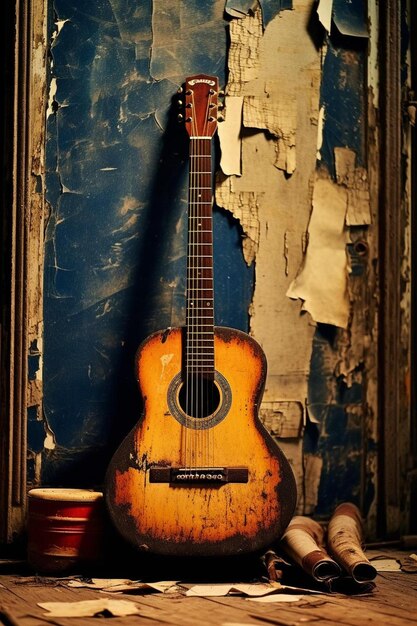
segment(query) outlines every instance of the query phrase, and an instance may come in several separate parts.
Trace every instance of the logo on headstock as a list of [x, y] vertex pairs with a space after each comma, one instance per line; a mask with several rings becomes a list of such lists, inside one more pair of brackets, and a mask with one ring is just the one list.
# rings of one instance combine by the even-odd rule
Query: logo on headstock
[[188, 84], [192, 86], [196, 84], [202, 83], [209, 84], [207, 85], [213, 86], [215, 85], [215, 81], [208, 79], [191, 79]]

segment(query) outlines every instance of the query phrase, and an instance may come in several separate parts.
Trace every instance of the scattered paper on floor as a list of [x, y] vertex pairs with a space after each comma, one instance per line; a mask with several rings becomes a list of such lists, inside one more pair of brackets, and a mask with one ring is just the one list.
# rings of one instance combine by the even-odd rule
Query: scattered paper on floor
[[287, 594], [281, 593], [277, 594], [269, 595], [261, 597], [256, 597], [246, 598], [250, 601], [267, 603], [284, 602], [296, 602], [305, 598], [305, 595], [295, 594]]
[[243, 595], [253, 597], [259, 597], [277, 593], [281, 594], [283, 590], [288, 590], [306, 593], [321, 593], [316, 591], [283, 585], [277, 582], [272, 583], [253, 583], [245, 584], [241, 583], [233, 584], [206, 584], [196, 585], [190, 588], [186, 593], [187, 596], [212, 597], [217, 597], [229, 595]]
[[383, 572], [398, 571], [402, 568], [400, 564], [395, 558], [379, 557], [374, 557], [370, 559], [373, 566], [377, 572]]
[[196, 585], [190, 588], [186, 593], [187, 596], [199, 596], [203, 597], [232, 595], [235, 594], [242, 595], [259, 596], [272, 593], [282, 588], [282, 586], [278, 583], [275, 584], [261, 583], [259, 584], [206, 584]]
[[49, 617], [91, 617], [106, 612], [114, 616], [125, 616], [139, 614], [140, 611], [136, 603], [128, 600], [117, 600], [106, 598], [96, 600], [92, 600], [73, 602], [52, 602], [38, 603], [39, 606], [49, 612], [44, 614]]
[[136, 580], [124, 579], [98, 579], [92, 578], [90, 583], [78, 580], [72, 580], [67, 583], [67, 586], [74, 588], [87, 588], [114, 593], [121, 592], [125, 592], [141, 590], [154, 590], [163, 593], [167, 593], [176, 590], [177, 581], [161, 581], [148, 583]]

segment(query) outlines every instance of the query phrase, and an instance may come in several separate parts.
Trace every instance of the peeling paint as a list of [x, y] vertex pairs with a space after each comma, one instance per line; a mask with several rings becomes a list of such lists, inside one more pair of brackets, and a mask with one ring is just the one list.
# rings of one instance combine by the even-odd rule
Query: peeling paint
[[289, 174], [293, 173], [296, 167], [295, 144], [297, 113], [297, 104], [295, 94], [288, 94], [281, 88], [276, 87], [276, 97], [272, 96], [271, 82], [268, 82], [268, 93], [265, 97], [245, 96], [243, 110], [243, 125], [250, 128], [266, 129], [276, 140], [275, 149], [276, 153], [275, 166]]
[[55, 449], [57, 444], [56, 443], [55, 435], [51, 429], [46, 421], [44, 421], [45, 435], [44, 444], [44, 449], [47, 450], [53, 450]]
[[368, 15], [369, 33], [368, 52], [367, 75], [367, 82], [368, 90], [372, 90], [374, 103], [377, 104], [379, 100], [379, 71], [378, 52], [379, 30], [379, 4], [376, 2], [368, 2]]
[[254, 261], [259, 245], [259, 236], [260, 224], [258, 216], [258, 193], [245, 191], [235, 192], [233, 183], [235, 179], [232, 177], [225, 177], [219, 174], [217, 178], [216, 189], [216, 203], [229, 211], [238, 219], [242, 226], [245, 235], [242, 243], [243, 249], [243, 254], [248, 267]]
[[225, 99], [225, 121], [219, 124], [218, 129], [218, 134], [220, 143], [221, 155], [220, 165], [222, 172], [226, 175], [241, 175], [241, 130], [242, 120], [243, 96], [227, 96]]
[[304, 495], [305, 493], [303, 513], [305, 515], [313, 515], [317, 506], [318, 502], [319, 489], [322, 470], [323, 468], [323, 459], [317, 455], [307, 454], [303, 458], [304, 468]]
[[308, 311], [316, 322], [324, 323], [346, 328], [348, 324], [350, 312], [350, 302], [348, 294], [347, 280], [350, 269], [347, 256], [346, 246], [349, 241], [349, 236], [345, 224], [347, 206], [345, 190], [328, 179], [318, 175], [315, 182], [313, 196], [313, 208], [309, 224], [309, 242], [305, 258], [301, 270], [288, 289], [287, 296], [291, 298], [299, 298], [303, 301], [302, 310]]
[[281, 401], [263, 402], [260, 413], [260, 417], [264, 425], [272, 435], [282, 439], [292, 438], [297, 439], [301, 438], [304, 421], [304, 407], [303, 402], [299, 401]]
[[316, 157], [319, 162], [321, 159], [321, 150], [323, 142], [323, 129], [325, 118], [325, 107], [321, 105], [318, 118], [317, 141], [317, 152]]
[[[230, 86], [226, 85], [226, 92], [244, 96], [243, 128], [241, 132], [242, 176], [218, 177], [216, 185], [216, 201], [231, 210], [237, 218], [242, 214], [241, 204], [256, 196], [250, 221], [252, 231], [243, 225], [253, 235], [243, 241], [245, 259], [255, 261], [256, 279], [253, 302], [250, 311], [251, 332], [264, 348], [268, 361], [268, 376], [260, 415], [268, 416], [266, 422], [279, 421], [279, 412], [285, 405], [303, 407], [305, 402], [314, 328], [309, 316], [298, 316], [296, 303], [283, 297], [302, 260], [306, 239], [306, 231], [311, 203], [311, 178], [314, 173], [318, 126], [321, 55], [314, 42], [304, 36], [311, 14], [312, 2], [306, 1], [294, 3], [294, 11], [282, 13], [271, 21], [260, 40], [261, 30], [250, 15], [239, 20], [239, 43], [250, 47], [251, 74], [242, 76], [241, 66], [245, 69], [245, 54], [239, 55], [239, 44], [229, 52]], [[298, 416], [297, 425], [286, 430], [294, 435], [289, 439], [278, 438], [278, 442], [292, 465], [296, 478], [299, 496], [298, 512], [304, 509], [303, 428]], [[297, 150], [304, 156], [295, 170], [295, 134], [297, 130]], [[292, 176], [284, 179], [283, 172]], [[303, 38], [303, 46], [296, 45]], [[283, 413], [288, 416], [288, 408]]]
[[255, 80], [258, 76], [260, 63], [259, 58], [260, 47], [263, 34], [262, 17], [261, 10], [258, 8], [252, 15], [248, 15], [243, 19], [232, 21], [230, 25], [230, 44], [228, 54], [228, 62], [229, 74], [226, 93], [231, 96], [240, 96], [246, 93], [246, 83]]
[[360, 167], [356, 167], [356, 156], [355, 152], [347, 148], [335, 147], [335, 167], [337, 183], [346, 187], [347, 191], [347, 199], [346, 226], [362, 226], [371, 224], [370, 204], [369, 187], [366, 168]]
[[317, 8], [317, 13], [320, 21], [323, 26], [329, 34], [331, 30], [331, 25], [333, 4], [333, 0], [319, 0]]

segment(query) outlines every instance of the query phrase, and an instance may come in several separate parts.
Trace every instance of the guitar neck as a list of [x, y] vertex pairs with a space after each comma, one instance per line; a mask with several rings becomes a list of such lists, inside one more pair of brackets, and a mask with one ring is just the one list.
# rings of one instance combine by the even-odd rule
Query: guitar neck
[[186, 361], [185, 366], [188, 375], [210, 378], [214, 377], [214, 342], [213, 257], [212, 212], [212, 161], [211, 150], [212, 146], [211, 137], [190, 136], [189, 196], [188, 223], [187, 274], [186, 327], [187, 336], [186, 347]]

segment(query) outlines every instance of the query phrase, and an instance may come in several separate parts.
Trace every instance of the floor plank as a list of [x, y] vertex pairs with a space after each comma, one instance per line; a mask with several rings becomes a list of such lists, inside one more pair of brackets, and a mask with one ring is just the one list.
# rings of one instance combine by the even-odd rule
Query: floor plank
[[[111, 594], [114, 598], [131, 600], [137, 604], [140, 614], [135, 616], [111, 618], [111, 626], [156, 626], [165, 624], [169, 626], [220, 626], [227, 624], [259, 626], [270, 624], [278, 626], [300, 626], [307, 624], [326, 626], [417, 626], [417, 574], [408, 574], [400, 571], [378, 574], [375, 590], [366, 595], [344, 595], [337, 592], [319, 596], [312, 594], [297, 602], [273, 604], [253, 602], [243, 597], [234, 596], [205, 598], [184, 596], [187, 586], [183, 586], [181, 593], [171, 594], [132, 592], [128, 594]], [[65, 581], [54, 578], [40, 578], [24, 575], [3, 573], [0, 576], [0, 626], [92, 626], [97, 623], [97, 618], [55, 618], [44, 616], [45, 611], [38, 606], [38, 602], [53, 601], [75, 601], [102, 598], [111, 595], [91, 589], [66, 587]]]

